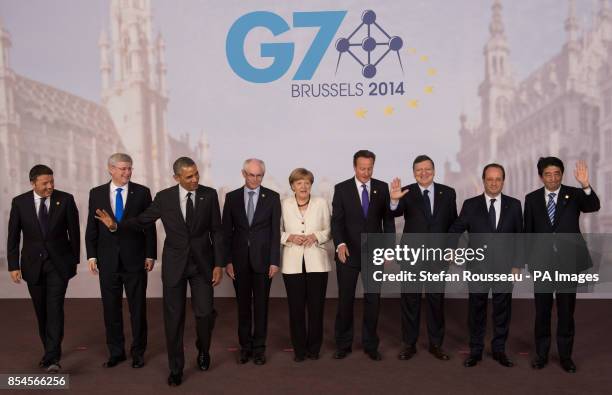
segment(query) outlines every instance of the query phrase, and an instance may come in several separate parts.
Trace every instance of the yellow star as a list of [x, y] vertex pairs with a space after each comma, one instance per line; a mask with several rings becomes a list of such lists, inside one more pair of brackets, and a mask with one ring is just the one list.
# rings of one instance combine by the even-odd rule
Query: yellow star
[[427, 70], [427, 74], [430, 76], [435, 76], [437, 74], [437, 70], [434, 68], [430, 68]]
[[358, 108], [355, 112], [355, 115], [356, 117], [364, 119], [367, 112], [367, 110], [362, 108]]
[[408, 53], [411, 54], [416, 54], [417, 50], [416, 52], [416, 49], [411, 47], [412, 48], [408, 48]]
[[433, 86], [427, 86], [424, 88], [424, 92], [427, 94], [432, 94], [433, 92]]
[[414, 99], [412, 99], [407, 102], [408, 107], [415, 109], [417, 108], [419, 104], [418, 100]]
[[420, 58], [421, 61], [426, 62], [428, 61], [428, 56], [426, 55], [422, 55]]
[[391, 106], [386, 106], [384, 110], [384, 114], [387, 116], [393, 115], [394, 111], [394, 108]]

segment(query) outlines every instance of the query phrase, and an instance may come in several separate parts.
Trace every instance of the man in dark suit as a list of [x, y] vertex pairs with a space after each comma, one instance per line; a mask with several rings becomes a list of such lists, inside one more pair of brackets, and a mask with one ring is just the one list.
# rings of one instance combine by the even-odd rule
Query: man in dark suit
[[265, 352], [267, 332], [269, 294], [272, 278], [278, 272], [280, 264], [280, 229], [281, 207], [279, 194], [261, 185], [265, 172], [265, 163], [258, 159], [247, 159], [243, 165], [242, 174], [245, 180], [244, 186], [226, 194], [223, 212], [223, 223], [226, 245], [226, 272], [233, 280], [238, 306], [238, 332], [240, 347], [238, 364], [246, 364], [252, 356], [255, 365], [262, 365], [266, 363]]
[[[476, 247], [487, 246], [486, 261], [469, 263], [466, 269], [472, 272], [491, 274], [498, 273], [519, 274], [523, 265], [516, 247], [520, 244], [510, 234], [521, 233], [523, 229], [521, 204], [519, 200], [503, 194], [502, 191], [505, 179], [505, 171], [502, 165], [493, 163], [485, 166], [482, 175], [485, 193], [466, 200], [457, 219], [449, 231], [455, 233], [469, 232], [470, 245]], [[505, 346], [509, 331], [511, 317], [512, 283], [469, 282], [469, 308], [468, 319], [470, 338], [470, 353], [464, 362], [464, 367], [474, 367], [482, 358], [486, 328], [486, 317], [489, 290], [492, 292], [492, 303], [494, 327], [494, 333], [491, 345], [494, 359], [506, 367], [512, 367], [513, 363], [505, 354]]]
[[[34, 306], [38, 323], [39, 334], [44, 347], [44, 354], [38, 366], [46, 369], [48, 373], [56, 373], [60, 370], [61, 346], [64, 330], [64, 299], [69, 279], [76, 275], [76, 269], [80, 256], [80, 234], [78, 212], [73, 196], [67, 193], [54, 189], [53, 171], [45, 165], [36, 165], [30, 170], [29, 177], [33, 190], [24, 193], [14, 198], [12, 202], [8, 226], [7, 253], [8, 269], [13, 282], [19, 283], [22, 278], [26, 281]], [[23, 245], [20, 254], [19, 247], [23, 233]]]
[[145, 230], [123, 228], [113, 234], [101, 223], [95, 219], [96, 209], [103, 208], [109, 213], [113, 213], [117, 223], [137, 216], [150, 206], [152, 199], [148, 188], [130, 181], [132, 173], [132, 159], [128, 154], [114, 153], [108, 160], [108, 169], [112, 181], [92, 189], [89, 195], [89, 208], [85, 238], [89, 268], [93, 274], [99, 274], [101, 294], [103, 305], [107, 346], [111, 357], [102, 366], [110, 368], [125, 360], [125, 341], [123, 331], [123, 290], [125, 289], [130, 312], [132, 335], [131, 355], [133, 368], [140, 368], [144, 366], [144, 354], [147, 343], [146, 301], [147, 273], [152, 270], [156, 256], [156, 230], [154, 225]]
[[197, 337], [196, 346], [198, 350], [197, 363], [200, 370], [205, 371], [210, 368], [210, 343], [216, 315], [213, 305], [213, 287], [221, 283], [223, 260], [223, 244], [220, 211], [216, 190], [199, 184], [199, 173], [194, 160], [182, 156], [174, 162], [173, 169], [177, 185], [158, 192], [149, 208], [136, 217], [125, 220], [118, 224], [103, 208], [96, 211], [97, 216], [110, 230], [119, 232], [126, 228], [148, 229], [157, 219], [161, 219], [166, 235], [162, 256], [162, 276], [165, 332], [170, 372], [167, 385], [176, 386], [181, 385], [184, 365], [183, 337], [185, 316], [186, 290], [188, 282], [191, 289], [191, 301], [195, 317]]
[[[338, 306], [335, 324], [336, 349], [334, 359], [343, 359], [352, 351], [353, 333], [353, 312], [356, 286], [362, 267], [362, 234], [371, 233], [395, 233], [395, 224], [389, 208], [389, 188], [386, 183], [372, 178], [375, 156], [372, 151], [360, 150], [354, 154], [353, 161], [355, 176], [335, 186], [332, 207], [331, 231], [336, 249], [336, 266], [338, 286]], [[378, 350], [379, 340], [377, 333], [380, 299], [380, 292], [370, 292], [366, 290], [363, 295], [364, 309], [363, 316], [362, 339], [364, 351], [372, 360], [378, 361], [383, 358]], [[362, 282], [367, 282], [366, 273], [362, 273]]]
[[[530, 270], [546, 269], [551, 271], [558, 269], [566, 273], [578, 273], [593, 266], [585, 241], [580, 234], [579, 218], [581, 213], [594, 212], [600, 210], [600, 201], [590, 185], [587, 164], [583, 161], [577, 161], [574, 175], [581, 188], [572, 187], [561, 184], [564, 171], [563, 161], [555, 157], [544, 157], [538, 161], [537, 168], [544, 187], [534, 191], [526, 195], [524, 218], [525, 233], [548, 234], [549, 239], [564, 234], [573, 234], [573, 240], [566, 242], [551, 240], [552, 244], [540, 242], [533, 245], [529, 250], [529, 262]], [[547, 363], [551, 340], [551, 316], [554, 292], [556, 294], [558, 319], [557, 324], [557, 346], [562, 368], [569, 373], [576, 373], [576, 366], [571, 357], [575, 332], [574, 323], [574, 314], [576, 299], [576, 283], [553, 282], [552, 286], [536, 282], [534, 286], [536, 311], [535, 326], [536, 357], [531, 364], [534, 369], [542, 369]]]
[[[434, 183], [435, 169], [433, 160], [426, 155], [418, 155], [413, 162], [413, 173], [417, 182], [402, 188], [400, 178], [393, 179], [391, 186], [391, 208], [394, 216], [404, 216], [404, 234], [446, 233], [457, 218], [456, 199], [456, 194], [454, 189], [442, 184]], [[413, 357], [416, 352], [416, 343], [419, 335], [421, 304], [421, 294], [424, 287], [427, 303], [427, 325], [429, 341], [429, 352], [440, 360], [448, 360], [449, 356], [441, 349], [444, 335], [444, 284], [428, 282], [421, 282], [417, 275], [417, 280], [407, 288], [402, 289], [400, 301], [401, 308], [402, 348], [398, 356], [399, 360], [407, 360]], [[448, 265], [443, 262], [437, 262], [421, 268], [431, 272], [448, 271]]]

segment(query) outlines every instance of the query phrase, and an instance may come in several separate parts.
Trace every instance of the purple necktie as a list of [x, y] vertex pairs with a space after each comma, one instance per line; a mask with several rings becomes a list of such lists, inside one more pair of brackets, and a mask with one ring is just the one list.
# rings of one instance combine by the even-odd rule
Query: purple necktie
[[369, 205], [369, 199], [368, 192], [366, 184], [362, 184], [362, 200], [361, 198], [362, 204], [362, 208], [364, 216], [365, 217], [367, 218]]

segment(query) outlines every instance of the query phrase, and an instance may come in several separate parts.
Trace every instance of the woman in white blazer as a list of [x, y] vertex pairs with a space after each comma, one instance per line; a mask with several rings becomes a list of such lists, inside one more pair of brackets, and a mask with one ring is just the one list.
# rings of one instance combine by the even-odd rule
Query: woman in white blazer
[[294, 361], [299, 362], [309, 359], [318, 359], [323, 337], [323, 316], [328, 274], [331, 270], [331, 264], [326, 245], [331, 239], [330, 211], [327, 203], [323, 198], [311, 196], [311, 187], [315, 177], [311, 172], [301, 167], [290, 172], [289, 181], [294, 196], [282, 200], [281, 242], [283, 246], [282, 272], [288, 298], [291, 338], [295, 354]]

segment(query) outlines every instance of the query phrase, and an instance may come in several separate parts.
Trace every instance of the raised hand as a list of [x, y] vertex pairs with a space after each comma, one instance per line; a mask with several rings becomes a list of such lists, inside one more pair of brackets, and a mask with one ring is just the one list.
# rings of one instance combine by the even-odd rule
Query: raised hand
[[117, 225], [115, 221], [112, 216], [107, 213], [104, 209], [97, 209], [95, 218], [99, 220], [106, 226], [111, 230], [116, 229]]
[[586, 163], [584, 160], [580, 160], [576, 162], [576, 167], [574, 171], [574, 175], [577, 181], [581, 184], [582, 188], [586, 188], [589, 187], [589, 181], [588, 168]]
[[404, 191], [401, 190], [401, 181], [398, 177], [394, 178], [390, 184], [390, 199], [393, 201], [397, 201], [401, 199], [408, 191], [407, 189]]

